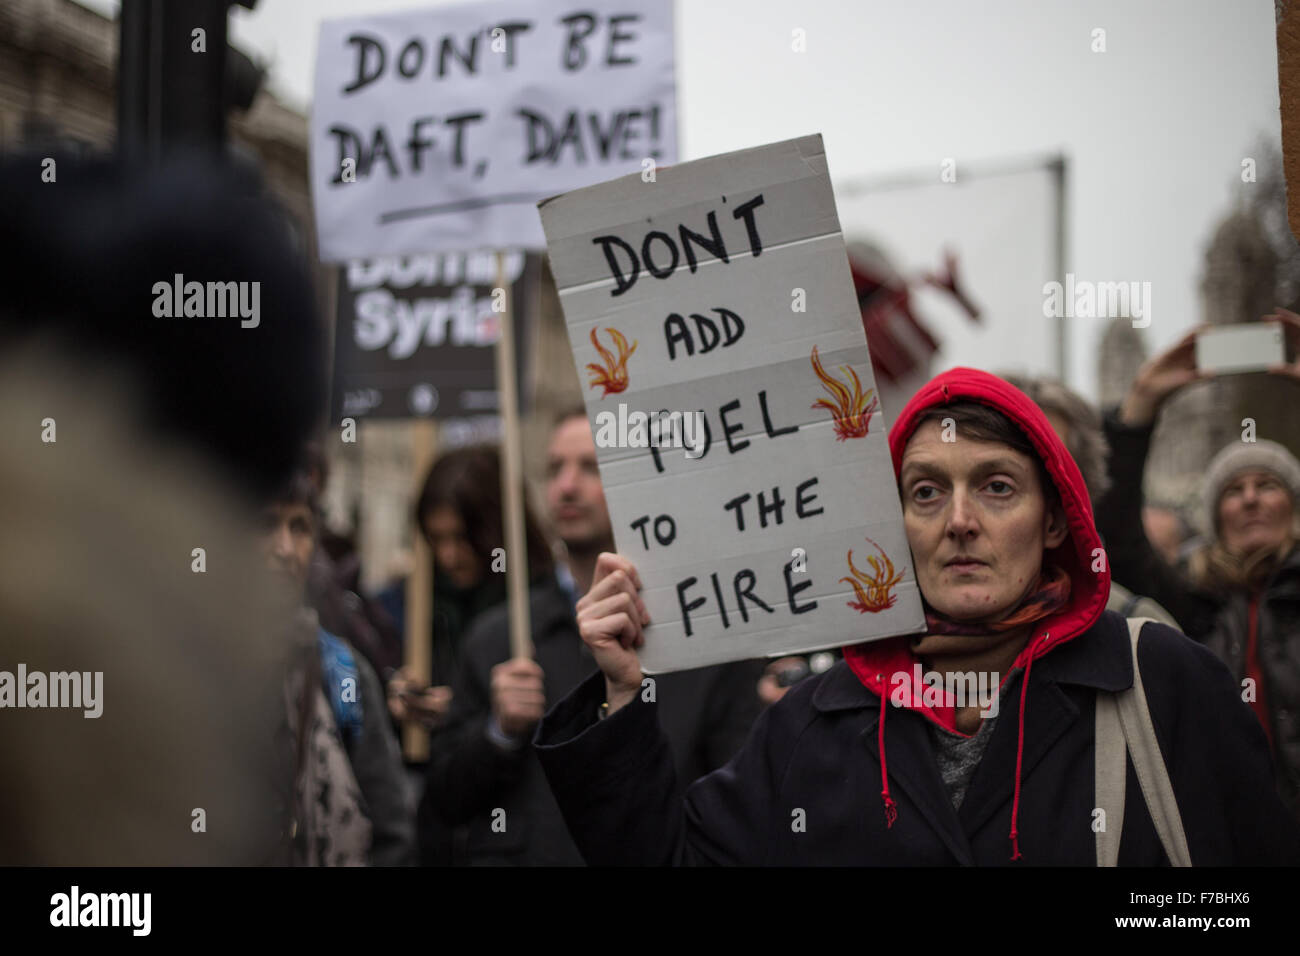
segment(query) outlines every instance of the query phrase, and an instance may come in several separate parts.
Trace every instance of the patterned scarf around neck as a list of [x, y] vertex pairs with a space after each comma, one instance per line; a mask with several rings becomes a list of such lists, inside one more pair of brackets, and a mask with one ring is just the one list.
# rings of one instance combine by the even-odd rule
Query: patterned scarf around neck
[[1056, 612], [1067, 603], [1071, 590], [1071, 581], [1066, 571], [1054, 565], [1044, 566], [1034, 588], [1024, 599], [1013, 613], [1005, 618], [988, 624], [958, 621], [932, 609], [927, 603], [925, 607], [928, 635], [940, 635], [990, 636], [1019, 628], [1042, 619]]

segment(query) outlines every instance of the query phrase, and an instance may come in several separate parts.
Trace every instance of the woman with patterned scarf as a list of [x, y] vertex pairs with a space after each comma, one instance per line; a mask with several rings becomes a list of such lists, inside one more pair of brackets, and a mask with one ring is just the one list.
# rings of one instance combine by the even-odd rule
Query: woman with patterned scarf
[[[956, 368], [929, 381], [907, 404], [889, 435], [915, 577], [926, 609], [926, 633], [847, 646], [841, 663], [797, 686], [761, 716], [744, 748], [727, 766], [694, 783], [682, 799], [653, 703], [643, 700], [637, 651], [649, 620], [635, 567], [622, 556], [602, 554], [591, 591], [579, 602], [579, 628], [601, 669], [550, 711], [534, 741], [571, 833], [589, 863], [808, 865], [1098, 864], [1160, 865], [1180, 854], [1165, 849], [1168, 813], [1149, 809], [1134, 767], [1098, 728], [1098, 712], [1135, 684], [1134, 651], [1126, 619], [1105, 609], [1111, 580], [1079, 469], [1036, 404], [1006, 382], [984, 372]], [[1300, 834], [1275, 793], [1264, 735], [1215, 656], [1166, 625], [1149, 623], [1139, 631], [1137, 665], [1190, 859], [1196, 865], [1300, 862]], [[1098, 837], [1098, 743], [1121, 761], [1105, 782], [1127, 782], [1127, 809], [1110, 838]], [[988, 680], [995, 700], [972, 702], [908, 686], [917, 670], [950, 681], [973, 672]], [[1105, 857], [1101, 844], [1116, 837], [1117, 857]]]

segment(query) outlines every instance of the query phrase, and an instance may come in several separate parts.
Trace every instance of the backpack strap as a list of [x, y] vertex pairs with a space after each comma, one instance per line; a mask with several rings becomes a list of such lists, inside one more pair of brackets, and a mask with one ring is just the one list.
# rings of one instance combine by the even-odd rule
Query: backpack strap
[[1096, 840], [1096, 866], [1101, 867], [1115, 867], [1117, 863], [1125, 807], [1126, 787], [1127, 752], [1115, 694], [1099, 690], [1096, 695], [1095, 766], [1095, 809], [1102, 812], [1101, 821], [1094, 819], [1093, 824]]
[[1142, 627], [1151, 618], [1129, 618], [1128, 623], [1134, 674], [1134, 687], [1117, 694], [1098, 692], [1095, 749], [1097, 806], [1106, 811], [1105, 830], [1096, 833], [1097, 866], [1116, 866], [1123, 821], [1127, 753], [1131, 758], [1154, 826], [1171, 865], [1178, 867], [1192, 866], [1190, 855], [1177, 803], [1155, 732], [1142, 681], [1137, 652]]
[[1122, 615], [1131, 620], [1131, 616], [1136, 609], [1143, 596], [1134, 592], [1130, 592], [1122, 607], [1117, 609]]

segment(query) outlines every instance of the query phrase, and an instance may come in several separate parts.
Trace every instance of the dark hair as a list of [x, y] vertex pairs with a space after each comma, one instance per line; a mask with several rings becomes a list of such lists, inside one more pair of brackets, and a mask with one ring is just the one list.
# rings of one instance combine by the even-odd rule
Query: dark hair
[[297, 470], [289, 476], [266, 501], [267, 505], [290, 505], [299, 504], [306, 505], [315, 517], [319, 514], [320, 502], [316, 484], [306, 470]]
[[299, 467], [316, 487], [318, 495], [323, 494], [328, 485], [329, 479], [329, 463], [323, 441], [317, 436], [304, 443], [301, 455], [301, 463]]
[[[494, 549], [505, 547], [500, 455], [494, 446], [476, 445], [447, 452], [436, 459], [425, 480], [415, 506], [415, 519], [420, 533], [425, 534], [425, 519], [440, 507], [450, 508], [459, 516], [465, 527], [466, 535], [481, 564], [484, 575], [489, 572]], [[553, 570], [553, 556], [525, 495], [524, 519], [530, 577]]]
[[942, 426], [945, 419], [951, 419], [959, 433], [970, 440], [1003, 444], [1027, 456], [1033, 461], [1045, 499], [1050, 510], [1060, 506], [1060, 494], [1041, 457], [1022, 429], [996, 408], [974, 401], [958, 401], [947, 405], [935, 406], [925, 410], [917, 420], [916, 428], [930, 421], [938, 421]]

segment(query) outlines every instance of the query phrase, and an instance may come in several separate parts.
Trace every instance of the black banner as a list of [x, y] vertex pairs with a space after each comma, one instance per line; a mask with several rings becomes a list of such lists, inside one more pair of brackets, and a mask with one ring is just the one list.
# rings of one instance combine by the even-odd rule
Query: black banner
[[[331, 401], [332, 419], [352, 418], [459, 418], [498, 414], [494, 349], [505, 299], [497, 290], [497, 255], [492, 252], [466, 254], [441, 254], [356, 261], [340, 268]], [[525, 412], [530, 390], [527, 373], [540, 273], [540, 257], [512, 251], [504, 254], [507, 280], [511, 282], [511, 298], [521, 413]]]

